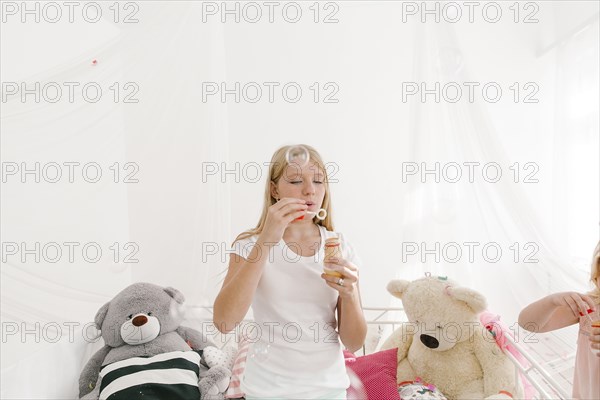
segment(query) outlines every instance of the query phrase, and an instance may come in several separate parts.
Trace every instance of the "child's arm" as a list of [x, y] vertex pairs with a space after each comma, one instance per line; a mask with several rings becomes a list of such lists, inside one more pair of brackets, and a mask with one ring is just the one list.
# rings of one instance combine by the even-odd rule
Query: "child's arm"
[[545, 297], [529, 305], [522, 310], [519, 316], [519, 325], [529, 331], [542, 333], [558, 329], [575, 324], [579, 321], [579, 317], [587, 314], [588, 310], [595, 310], [594, 302], [589, 296], [573, 292], [562, 292], [553, 294]]
[[259, 236], [247, 259], [238, 255], [231, 255], [228, 271], [222, 287], [214, 303], [214, 310], [213, 321], [218, 330], [223, 333], [227, 333], [231, 331], [242, 321], [250, 306], [263, 271], [264, 266], [270, 254], [272, 247], [280, 241], [288, 224], [297, 218], [304, 215], [307, 208], [305, 200], [285, 198], [269, 207], [263, 230]]
[[262, 274], [263, 268], [269, 255], [269, 245], [259, 238], [248, 256], [248, 260], [236, 254], [231, 254], [229, 266], [223, 285], [214, 303], [214, 310], [213, 321], [218, 330], [223, 333], [227, 333], [233, 330], [244, 318], [250, 306]]
[[[80, 375], [79, 382], [79, 396], [80, 398], [92, 392], [95, 388], [96, 383], [98, 382], [98, 378], [102, 363], [112, 348], [106, 345], [105, 345], [100, 349], [89, 359]], [[98, 398], [97, 393], [95, 398]], [[93, 396], [88, 398], [94, 398]]]
[[342, 258], [333, 258], [324, 263], [327, 268], [342, 275], [345, 283], [341, 286], [338, 282], [339, 278], [324, 274], [320, 275], [329, 286], [338, 291], [339, 295], [336, 309], [339, 335], [343, 345], [351, 352], [355, 352], [363, 346], [367, 332], [367, 326], [363, 312], [358, 279], [358, 267], [352, 263]]
[[337, 309], [339, 329], [339, 335], [342, 342], [349, 351], [354, 352], [358, 350], [363, 346], [367, 332], [367, 327], [364, 315], [362, 309], [362, 304], [359, 290], [357, 282], [356, 291], [354, 294], [344, 297], [340, 296], [338, 300]]

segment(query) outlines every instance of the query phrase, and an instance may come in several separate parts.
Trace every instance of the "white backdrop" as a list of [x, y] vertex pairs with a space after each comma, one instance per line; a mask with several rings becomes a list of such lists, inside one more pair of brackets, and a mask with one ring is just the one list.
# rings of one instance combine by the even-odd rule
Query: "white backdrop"
[[[212, 305], [227, 262], [226, 248], [238, 233], [257, 224], [269, 160], [275, 149], [284, 144], [306, 143], [318, 148], [333, 173], [332, 194], [335, 226], [349, 237], [365, 264], [360, 266], [363, 304], [386, 307], [395, 304], [383, 288], [391, 278], [415, 278], [427, 271], [449, 276], [485, 293], [493, 310], [512, 326], [522, 305], [554, 290], [585, 290], [592, 250], [598, 239], [599, 79], [598, 4], [593, 2], [537, 2], [538, 10], [520, 3], [517, 23], [509, 3], [502, 3], [502, 18], [496, 23], [487, 22], [478, 8], [471, 24], [466, 13], [457, 23], [436, 22], [430, 14], [424, 24], [406, 2], [299, 2], [303, 16], [294, 24], [282, 17], [283, 3], [274, 11], [272, 24], [264, 5], [260, 22], [247, 22], [255, 14], [221, 15], [221, 2], [151, 2], [120, 3], [118, 16], [103, 2], [102, 18], [92, 24], [76, 12], [73, 21], [21, 20], [21, 10], [3, 9], [0, 56], [2, 89], [1, 152], [3, 177], [1, 199], [3, 257], [1, 291], [3, 381], [14, 374], [18, 365], [54, 346], [52, 332], [68, 343], [66, 323], [89, 323], [100, 305], [133, 281], [148, 281], [179, 288], [193, 305]], [[13, 91], [21, 82], [47, 84], [56, 81], [65, 93], [61, 100], [51, 104], [52, 88], [38, 102]], [[463, 89], [463, 99], [453, 104], [453, 91], [436, 103], [433, 94], [406, 96], [406, 88], [455, 82]], [[433, 181], [433, 175], [402, 175], [412, 166], [432, 168], [437, 161], [450, 175], [452, 162], [463, 166], [460, 182]], [[100, 102], [87, 102], [76, 89], [74, 102], [67, 101], [65, 82], [96, 83], [104, 90]], [[455, 263], [453, 251], [440, 257], [402, 254], [414, 243], [433, 249], [436, 242], [450, 251], [456, 242], [464, 253]], [[103, 177], [95, 184], [82, 179], [82, 165], [94, 162], [99, 166]], [[497, 184], [483, 180], [481, 166], [495, 162], [503, 171]], [[504, 91], [498, 102], [485, 101], [480, 88], [490, 82]], [[487, 242], [503, 250], [499, 262], [487, 262], [480, 250]], [[234, 89], [236, 81], [248, 88], [236, 103], [235, 94], [208, 94], [212, 87]], [[290, 83], [303, 90], [299, 101], [285, 100], [281, 88]], [[100, 261], [92, 262], [81, 254], [84, 244], [102, 250]], [[473, 184], [467, 180], [465, 162], [478, 162]], [[33, 174], [20, 176], [24, 165], [30, 169], [40, 162], [40, 183]], [[51, 162], [60, 164], [63, 175], [57, 184], [49, 182], [54, 175]], [[467, 82], [478, 83], [473, 102], [466, 101]], [[79, 162], [72, 183], [67, 180], [68, 162]], [[34, 248], [40, 242], [40, 262], [22, 250]], [[471, 263], [464, 242], [478, 242]], [[50, 262], [54, 252], [56, 242], [64, 253], [56, 262]], [[72, 261], [64, 242], [77, 242]], [[254, 103], [256, 85], [262, 89], [262, 98]], [[273, 102], [264, 82], [273, 82]], [[514, 82], [519, 86], [519, 101], [514, 101]], [[534, 263], [523, 262], [532, 251]], [[527, 94], [538, 103], [524, 103]], [[523, 23], [527, 15], [539, 22]], [[337, 23], [323, 23], [327, 15]], [[315, 103], [315, 81], [320, 95]]]

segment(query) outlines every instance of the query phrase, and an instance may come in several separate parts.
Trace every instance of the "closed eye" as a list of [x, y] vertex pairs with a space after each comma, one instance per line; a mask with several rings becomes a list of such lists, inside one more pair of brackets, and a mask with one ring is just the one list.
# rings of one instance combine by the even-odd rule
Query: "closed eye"
[[[290, 181], [291, 184], [297, 184], [302, 183], [302, 181]], [[323, 184], [323, 181], [312, 181], [316, 184]]]

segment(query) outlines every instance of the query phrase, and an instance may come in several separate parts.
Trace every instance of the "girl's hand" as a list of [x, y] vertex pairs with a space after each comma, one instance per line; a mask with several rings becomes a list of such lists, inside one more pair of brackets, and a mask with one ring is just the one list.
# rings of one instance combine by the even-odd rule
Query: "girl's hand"
[[322, 273], [321, 276], [329, 286], [337, 290], [342, 298], [352, 298], [357, 291], [356, 288], [356, 284], [358, 281], [358, 268], [350, 262], [342, 258], [330, 258], [323, 264], [330, 270], [338, 272], [342, 274], [342, 278]]
[[595, 311], [595, 307], [594, 302], [589, 296], [575, 292], [563, 292], [552, 295], [552, 301], [553, 305], [558, 306], [565, 306], [569, 307], [575, 317], [578, 318], [586, 315], [590, 312]]
[[280, 241], [288, 224], [298, 218], [304, 215], [308, 207], [305, 200], [294, 198], [282, 198], [282, 199], [268, 208], [268, 210], [263, 231], [268, 240], [277, 242]]

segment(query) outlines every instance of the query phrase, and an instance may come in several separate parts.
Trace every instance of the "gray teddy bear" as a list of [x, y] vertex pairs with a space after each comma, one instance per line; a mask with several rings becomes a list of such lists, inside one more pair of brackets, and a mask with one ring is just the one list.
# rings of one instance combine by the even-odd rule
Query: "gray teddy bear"
[[126, 288], [99, 309], [95, 317], [96, 328], [100, 329], [105, 345], [93, 355], [84, 368], [79, 378], [79, 398], [84, 399], [131, 400], [143, 398], [147, 400], [160, 399], [222, 399], [229, 384], [234, 354], [219, 349], [199, 331], [179, 325], [184, 319], [183, 305], [184, 297], [177, 289], [169, 287], [165, 288], [149, 283], [136, 283]]

